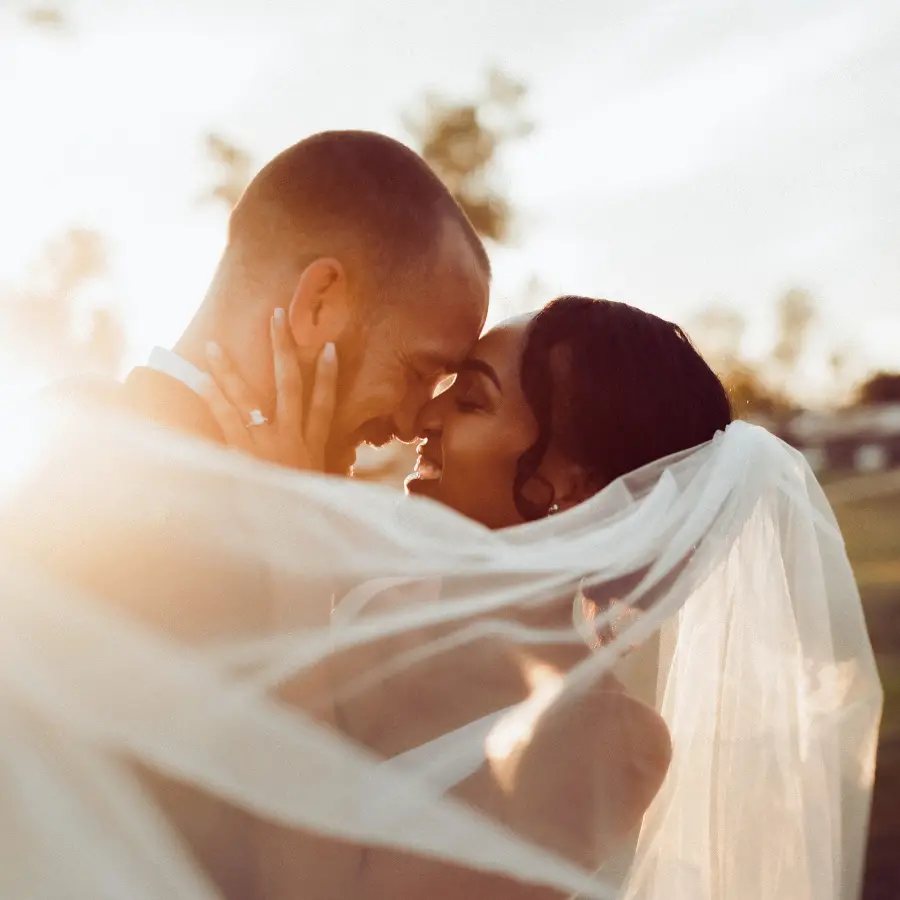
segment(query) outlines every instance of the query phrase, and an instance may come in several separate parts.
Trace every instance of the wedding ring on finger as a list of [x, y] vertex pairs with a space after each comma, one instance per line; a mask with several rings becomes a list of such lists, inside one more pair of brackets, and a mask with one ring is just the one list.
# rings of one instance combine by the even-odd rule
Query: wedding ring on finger
[[268, 424], [268, 419], [263, 414], [260, 409], [253, 409], [248, 413], [249, 419], [245, 426], [248, 429], [261, 426]]

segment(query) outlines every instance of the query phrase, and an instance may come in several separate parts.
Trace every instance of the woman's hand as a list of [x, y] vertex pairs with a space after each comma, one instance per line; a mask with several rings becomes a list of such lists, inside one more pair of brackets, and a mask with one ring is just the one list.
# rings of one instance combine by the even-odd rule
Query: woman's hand
[[276, 399], [274, 421], [269, 421], [263, 416], [259, 404], [244, 381], [216, 344], [208, 345], [209, 377], [205, 381], [203, 395], [228, 444], [269, 462], [304, 470], [322, 470], [334, 410], [337, 380], [337, 363], [334, 344], [326, 344], [318, 358], [309, 409], [304, 416], [303, 401], [303, 380], [295, 346], [283, 309], [277, 309], [271, 320], [271, 339], [273, 352]]

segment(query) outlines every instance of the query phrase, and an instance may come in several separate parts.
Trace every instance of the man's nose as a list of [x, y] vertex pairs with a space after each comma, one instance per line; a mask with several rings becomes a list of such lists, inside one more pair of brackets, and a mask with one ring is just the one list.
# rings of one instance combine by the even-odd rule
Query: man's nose
[[416, 440], [420, 435], [419, 419], [422, 404], [406, 403], [397, 413], [395, 417], [395, 435], [398, 440], [405, 443], [410, 443]]
[[436, 399], [429, 396], [425, 398], [410, 398], [395, 418], [396, 436], [400, 441], [408, 443], [425, 436], [424, 431], [436, 431], [439, 426], [438, 413]]

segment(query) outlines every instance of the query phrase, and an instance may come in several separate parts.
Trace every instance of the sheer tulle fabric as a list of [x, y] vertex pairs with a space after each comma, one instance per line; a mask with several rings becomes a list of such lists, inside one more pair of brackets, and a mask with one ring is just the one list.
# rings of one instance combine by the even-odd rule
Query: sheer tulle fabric
[[[713, 442], [630, 475], [570, 512], [504, 532], [490, 532], [442, 507], [375, 486], [285, 471], [149, 428], [80, 414], [48, 416], [30, 453], [30, 467], [4, 486], [0, 554], [0, 778], [3, 782], [0, 894], [12, 897], [204, 898], [218, 896], [213, 878], [195, 863], [181, 823], [144, 774], [190, 785], [277, 831], [292, 861], [312, 838], [376, 854], [385, 894], [402, 895], [399, 859], [424, 861], [422, 872], [455, 872], [586, 897], [652, 900], [836, 900], [858, 894], [882, 696], [856, 590], [834, 516], [802, 457], [760, 428], [737, 422]], [[653, 782], [660, 756], [658, 716], [667, 728], [672, 758]], [[329, 865], [324, 854], [311, 853], [305, 866]], [[380, 896], [375, 882], [357, 895]]]

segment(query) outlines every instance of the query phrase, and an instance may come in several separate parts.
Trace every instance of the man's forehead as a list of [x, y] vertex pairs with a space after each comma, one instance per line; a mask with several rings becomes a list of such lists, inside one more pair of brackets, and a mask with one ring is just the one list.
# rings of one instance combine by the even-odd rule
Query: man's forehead
[[455, 365], [468, 354], [477, 341], [483, 324], [480, 318], [458, 309], [451, 312], [445, 309], [443, 315], [434, 310], [424, 309], [402, 328], [402, 342], [405, 346], [406, 353], [420, 361], [433, 363], [437, 367], [447, 368]]
[[457, 221], [445, 220], [436, 248], [436, 255], [429, 269], [429, 294], [456, 308], [465, 315], [479, 318], [479, 331], [486, 318], [491, 279], [489, 265], [487, 269], [471, 240]]
[[446, 344], [444, 346], [422, 345], [412, 348], [410, 355], [417, 364], [424, 368], [445, 371], [454, 370], [467, 355], [473, 344], [458, 342], [454, 345]]

